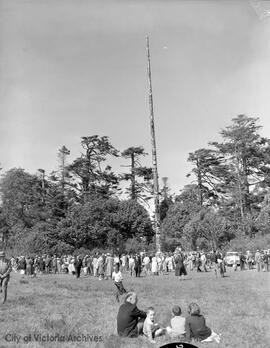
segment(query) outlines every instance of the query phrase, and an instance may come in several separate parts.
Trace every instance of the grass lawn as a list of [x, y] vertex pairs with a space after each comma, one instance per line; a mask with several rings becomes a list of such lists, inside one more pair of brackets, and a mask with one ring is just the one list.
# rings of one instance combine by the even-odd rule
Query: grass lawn
[[[116, 318], [119, 306], [114, 297], [114, 284], [110, 281], [100, 281], [96, 278], [83, 276], [79, 279], [69, 275], [47, 275], [29, 278], [12, 272], [9, 285], [7, 302], [0, 307], [1, 315], [0, 347], [38, 347], [42, 346], [55, 348], [60, 347], [103, 347], [112, 348], [125, 347], [132, 348], [153, 346], [142, 338], [134, 339], [120, 339], [116, 334]], [[270, 346], [270, 273], [259, 272], [255, 270], [240, 272], [234, 272], [229, 268], [226, 278], [216, 278], [213, 271], [206, 273], [189, 272], [189, 280], [181, 280], [172, 274], [157, 277], [153, 276], [138, 278], [132, 278], [128, 275], [124, 275], [124, 285], [127, 290], [133, 290], [137, 292], [139, 297], [138, 308], [145, 309], [150, 305], [155, 307], [157, 314], [157, 321], [168, 327], [171, 317], [170, 311], [173, 305], [178, 304], [182, 308], [183, 316], [187, 316], [187, 305], [191, 302], [195, 301], [199, 304], [206, 319], [206, 324], [216, 332], [222, 334], [221, 343], [193, 343], [198, 347], [231, 347], [251, 347], [266, 348]], [[91, 336], [102, 336], [102, 342], [90, 342]], [[66, 341], [70, 335], [77, 337], [85, 342]], [[65, 336], [65, 342], [48, 342], [47, 333], [50, 339], [64, 339], [60, 336]], [[163, 338], [156, 342], [155, 348], [170, 341]], [[43, 336], [46, 341], [34, 342], [34, 335], [37, 340]], [[27, 342], [30, 333], [31, 341]]]

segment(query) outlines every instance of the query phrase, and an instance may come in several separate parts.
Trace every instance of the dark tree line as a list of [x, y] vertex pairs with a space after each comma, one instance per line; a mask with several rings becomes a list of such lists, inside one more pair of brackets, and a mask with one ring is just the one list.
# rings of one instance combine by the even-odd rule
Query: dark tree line
[[[70, 252], [83, 248], [88, 250], [96, 248], [123, 251], [152, 247], [154, 236], [151, 219], [147, 210], [147, 201], [153, 197], [153, 177], [151, 168], [141, 165], [141, 159], [147, 155], [142, 147], [130, 147], [120, 153], [110, 142], [107, 136], [95, 136], [81, 137], [81, 154], [70, 163], [69, 158], [70, 150], [63, 146], [58, 152], [59, 170], [46, 175], [44, 169], [39, 169], [36, 174], [31, 174], [20, 168], [14, 168], [2, 175], [0, 189], [1, 196], [0, 215], [0, 233], [4, 235], [7, 247], [19, 252]], [[198, 149], [188, 155], [188, 161], [192, 166], [191, 172], [187, 175], [191, 181], [178, 195], [172, 195], [168, 187], [168, 178], [162, 178], [163, 184], [160, 194], [160, 211], [163, 249], [171, 250], [180, 245], [187, 249], [205, 248], [207, 249], [233, 245], [237, 246], [269, 242], [270, 204], [269, 192], [270, 176], [270, 140], [260, 135], [261, 127], [257, 125], [258, 119], [240, 115], [232, 120], [231, 124], [220, 132], [221, 142], [209, 142], [207, 148]], [[117, 175], [109, 164], [110, 158], [121, 156], [126, 172]]]
[[[39, 169], [35, 175], [31, 174], [20, 168], [13, 168], [1, 176], [1, 193], [0, 228], [5, 237], [6, 246], [18, 252], [44, 252], [53, 251], [58, 253], [69, 252], [82, 248], [89, 250], [96, 248], [122, 251], [131, 245], [138, 245], [145, 248], [152, 242], [153, 236], [152, 222], [147, 211], [139, 201], [145, 198], [144, 191], [148, 188], [151, 177], [151, 169], [139, 165], [139, 155], [146, 155], [143, 148], [130, 148], [123, 152], [123, 161], [130, 157], [134, 159], [130, 174], [120, 175], [115, 174], [108, 162], [109, 158], [119, 156], [119, 151], [114, 148], [106, 136], [101, 137], [96, 135], [81, 138], [82, 154], [71, 163], [67, 160], [71, 152], [64, 146], [58, 151], [59, 169], [47, 176], [43, 169]], [[120, 181], [129, 181], [131, 186], [127, 188], [127, 194], [125, 199], [119, 199], [122, 191], [119, 187]]]

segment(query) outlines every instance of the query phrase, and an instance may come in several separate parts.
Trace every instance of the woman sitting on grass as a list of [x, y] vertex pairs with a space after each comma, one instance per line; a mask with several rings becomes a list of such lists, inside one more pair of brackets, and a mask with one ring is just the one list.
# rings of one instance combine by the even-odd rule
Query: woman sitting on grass
[[197, 341], [206, 342], [210, 342], [214, 341], [218, 343], [220, 343], [220, 336], [214, 332], [208, 327], [206, 326], [205, 322], [205, 318], [200, 313], [200, 307], [195, 303], [191, 303], [188, 307], [188, 311], [189, 315], [186, 319], [185, 325], [186, 335], [186, 340], [190, 342], [192, 338]]

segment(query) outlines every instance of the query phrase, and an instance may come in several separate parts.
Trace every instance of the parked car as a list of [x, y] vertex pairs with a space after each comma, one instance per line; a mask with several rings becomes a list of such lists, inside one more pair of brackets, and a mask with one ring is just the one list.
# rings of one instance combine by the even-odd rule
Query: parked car
[[236, 263], [238, 265], [240, 265], [240, 260], [239, 253], [237, 252], [227, 252], [225, 258], [225, 262], [227, 266], [231, 266]]

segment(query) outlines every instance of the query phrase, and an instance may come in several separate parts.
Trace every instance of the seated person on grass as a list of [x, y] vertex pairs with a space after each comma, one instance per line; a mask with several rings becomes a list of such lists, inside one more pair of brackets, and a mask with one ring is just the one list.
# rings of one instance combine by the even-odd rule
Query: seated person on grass
[[158, 323], [155, 323], [155, 311], [153, 307], [149, 307], [147, 310], [147, 316], [144, 322], [143, 328], [143, 332], [144, 336], [146, 336], [151, 343], [155, 343], [154, 337], [155, 338], [163, 335], [166, 333], [166, 329], [161, 327]]
[[181, 316], [181, 314], [182, 312], [180, 307], [176, 305], [172, 309], [172, 314], [173, 318], [171, 320], [171, 327], [167, 327], [167, 331], [169, 335], [173, 338], [185, 339], [185, 318]]
[[138, 300], [136, 292], [130, 292], [126, 295], [124, 303], [120, 306], [117, 317], [117, 331], [119, 336], [124, 337], [138, 337], [138, 335], [142, 333], [143, 323], [144, 318], [146, 318], [146, 312], [142, 311], [137, 308], [137, 304]]
[[185, 325], [186, 335], [186, 340], [190, 342], [192, 338], [197, 341], [206, 342], [210, 342], [214, 341], [218, 343], [220, 343], [220, 336], [214, 332], [208, 327], [206, 325], [204, 316], [200, 314], [200, 307], [195, 303], [191, 303], [188, 307], [188, 311], [189, 315], [186, 319]]

